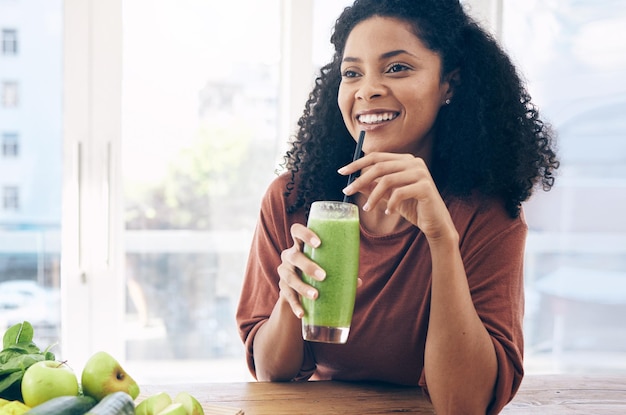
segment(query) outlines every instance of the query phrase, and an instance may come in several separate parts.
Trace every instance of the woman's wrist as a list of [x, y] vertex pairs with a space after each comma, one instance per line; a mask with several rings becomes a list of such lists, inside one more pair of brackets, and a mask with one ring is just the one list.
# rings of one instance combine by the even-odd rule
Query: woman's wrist
[[431, 250], [438, 248], [447, 249], [454, 248], [458, 248], [459, 242], [459, 234], [454, 226], [450, 226], [444, 230], [431, 235], [425, 234]]

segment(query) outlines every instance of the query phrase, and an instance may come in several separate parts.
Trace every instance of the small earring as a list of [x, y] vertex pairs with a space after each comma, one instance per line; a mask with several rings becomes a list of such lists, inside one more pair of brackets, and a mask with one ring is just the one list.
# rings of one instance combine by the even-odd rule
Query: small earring
[[451, 102], [451, 101], [449, 98], [445, 100], [445, 105], [449, 105]]

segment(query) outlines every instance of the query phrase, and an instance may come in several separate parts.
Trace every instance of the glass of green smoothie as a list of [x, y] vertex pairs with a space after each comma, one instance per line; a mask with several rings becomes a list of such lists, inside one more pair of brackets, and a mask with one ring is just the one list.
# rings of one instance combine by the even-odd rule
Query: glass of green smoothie
[[355, 204], [337, 201], [317, 201], [312, 204], [307, 225], [322, 241], [317, 249], [305, 244], [304, 253], [326, 271], [326, 277], [322, 282], [303, 274], [303, 280], [318, 290], [319, 294], [317, 299], [313, 300], [303, 297], [301, 301], [305, 312], [302, 321], [303, 339], [309, 341], [332, 343], [345, 343], [348, 337], [355, 301], [358, 273], [360, 233], [358, 208]]

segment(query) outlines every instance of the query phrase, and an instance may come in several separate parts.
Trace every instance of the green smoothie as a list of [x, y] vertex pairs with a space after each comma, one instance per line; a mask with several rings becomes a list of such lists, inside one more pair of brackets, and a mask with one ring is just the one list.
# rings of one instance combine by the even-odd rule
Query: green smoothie
[[[315, 301], [302, 297], [302, 302], [305, 312], [303, 319], [303, 333], [320, 328], [336, 328], [345, 329], [345, 339], [350, 326], [354, 307], [358, 275], [360, 231], [357, 207], [353, 205], [356, 212], [351, 213], [351, 216], [339, 215], [332, 217], [321, 218], [311, 215], [307, 226], [317, 234], [322, 242], [320, 246], [314, 249], [306, 245], [304, 251], [306, 255], [323, 268], [326, 272], [326, 277], [324, 281], [318, 281], [303, 274], [304, 281], [318, 290], [319, 296]], [[336, 342], [341, 343], [346, 341], [335, 341], [331, 339], [307, 339], [305, 333], [305, 340]]]

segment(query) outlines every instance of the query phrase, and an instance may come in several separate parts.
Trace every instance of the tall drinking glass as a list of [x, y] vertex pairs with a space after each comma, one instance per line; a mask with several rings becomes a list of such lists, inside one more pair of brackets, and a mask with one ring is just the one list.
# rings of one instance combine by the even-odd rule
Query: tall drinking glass
[[358, 207], [351, 203], [335, 201], [317, 201], [312, 204], [307, 226], [317, 234], [321, 241], [320, 247], [315, 248], [305, 245], [304, 253], [326, 271], [326, 278], [322, 281], [316, 280], [305, 274], [302, 276], [304, 281], [318, 290], [319, 294], [317, 299], [313, 300], [303, 297], [301, 301], [305, 312], [302, 321], [303, 340], [331, 343], [345, 343], [348, 337], [354, 308], [358, 274], [360, 233]]

